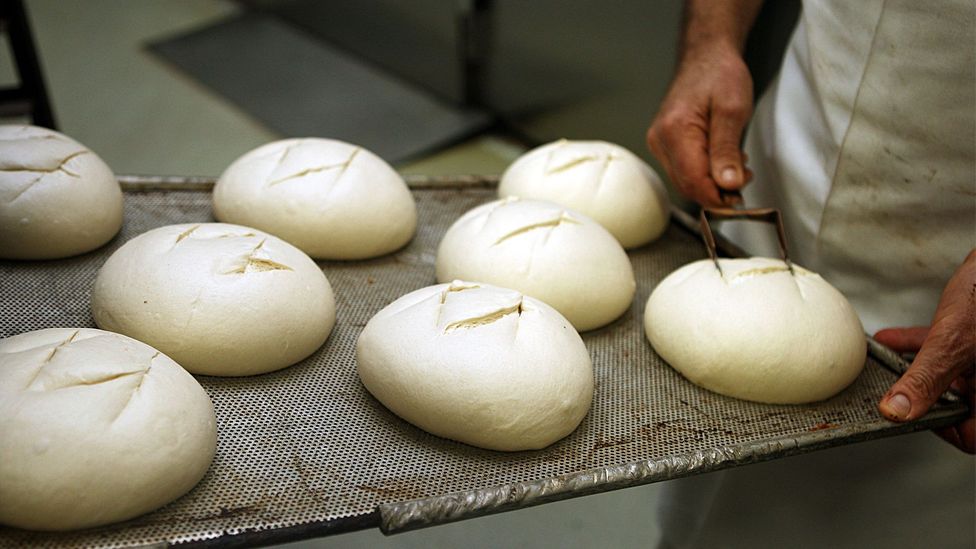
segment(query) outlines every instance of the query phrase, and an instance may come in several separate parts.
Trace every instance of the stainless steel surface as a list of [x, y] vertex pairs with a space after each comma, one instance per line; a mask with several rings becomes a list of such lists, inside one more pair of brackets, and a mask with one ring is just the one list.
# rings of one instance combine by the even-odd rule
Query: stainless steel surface
[[[394, 416], [364, 390], [355, 372], [354, 347], [361, 328], [374, 313], [404, 293], [434, 283], [435, 248], [449, 225], [466, 210], [495, 198], [491, 178], [418, 179], [411, 179], [419, 211], [418, 234], [406, 248], [382, 258], [355, 262], [319, 261], [336, 292], [338, 324], [325, 345], [309, 358], [283, 371], [246, 378], [197, 377], [215, 403], [219, 434], [217, 454], [207, 476], [186, 496], [155, 512], [117, 525], [77, 532], [45, 534], [0, 527], [1, 546], [118, 546], [157, 543], [270, 543], [376, 526], [395, 532], [582, 495], [688, 475], [951, 423], [966, 412], [962, 403], [945, 401], [922, 421], [904, 426], [888, 423], [878, 415], [875, 404], [893, 380], [898, 358], [873, 345], [864, 373], [849, 388], [830, 400], [809, 405], [783, 406], [757, 404], [720, 396], [692, 385], [659, 359], [642, 333], [643, 307], [653, 287], [676, 267], [707, 255], [690, 217], [678, 211], [663, 238], [629, 253], [639, 286], [631, 309], [609, 326], [583, 335], [596, 369], [593, 407], [577, 431], [543, 451], [504, 453], [483, 450], [429, 435]], [[47, 327], [93, 326], [89, 311], [90, 288], [99, 267], [123, 242], [151, 228], [168, 224], [211, 221], [210, 180], [178, 178], [123, 178], [126, 194], [124, 231], [104, 248], [76, 258], [38, 262], [0, 261], [0, 337]]]

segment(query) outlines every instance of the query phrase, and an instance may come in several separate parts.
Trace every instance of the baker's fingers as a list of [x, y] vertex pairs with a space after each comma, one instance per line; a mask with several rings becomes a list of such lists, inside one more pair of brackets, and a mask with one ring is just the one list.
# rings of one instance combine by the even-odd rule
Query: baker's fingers
[[888, 328], [879, 331], [873, 336], [875, 340], [899, 353], [915, 353], [919, 351], [929, 332], [930, 328], [926, 326], [924, 327]]
[[936, 434], [951, 444], [964, 451], [971, 454], [976, 454], [976, 418], [970, 417], [960, 423], [941, 429], [935, 431]]
[[661, 113], [648, 132], [647, 140], [649, 147], [665, 168], [671, 182], [682, 195], [704, 206], [722, 206], [723, 202], [716, 186], [709, 174], [707, 125], [704, 117], [705, 113], [691, 105], [679, 105]]
[[[729, 207], [733, 207], [744, 203], [744, 199], [740, 190], [726, 190], [720, 186], [717, 186], [719, 195], [723, 202], [723, 206]], [[743, 173], [744, 177], [743, 185], [749, 183], [753, 178], [753, 171], [746, 166]], [[743, 158], [747, 158], [747, 154], [743, 153]]]
[[657, 126], [653, 125], [648, 130], [646, 134], [646, 141], [648, 148], [664, 169], [669, 181], [673, 181], [673, 176], [671, 162], [665, 152], [661, 138], [660, 132]]
[[[889, 390], [879, 404], [879, 409], [884, 416], [893, 421], [910, 421], [922, 416], [957, 377], [971, 378], [976, 362], [976, 249], [974, 249], [952, 275], [943, 292], [934, 316], [932, 325], [909, 369]], [[968, 389], [971, 393], [973, 388], [971, 383]]]
[[[940, 437], [962, 450], [971, 454], [976, 453], [976, 417], [971, 416], [959, 424], [954, 425], [935, 431]], [[967, 377], [956, 378], [950, 386], [953, 391], [967, 399], [972, 414], [976, 408], [976, 379], [971, 375]]]
[[732, 207], [743, 203], [743, 197], [739, 191], [727, 191], [717, 186], [719, 196], [723, 202], [723, 206]]
[[740, 145], [745, 127], [751, 113], [751, 102], [744, 97], [733, 94], [714, 99], [709, 112], [709, 141], [708, 145], [711, 177], [721, 187], [728, 190], [736, 190], [745, 185], [746, 180], [743, 154]]
[[[879, 332], [880, 342], [888, 344], [897, 350], [909, 350], [918, 349], [918, 353], [908, 370], [889, 390], [879, 404], [879, 409], [884, 416], [893, 421], [907, 421], [921, 418], [957, 378], [971, 376], [973, 371], [974, 346], [971, 320], [965, 309], [954, 314], [936, 314], [936, 321], [923, 337], [924, 327], [902, 330], [890, 330]], [[971, 384], [965, 389], [972, 393], [973, 388]], [[917, 341], [922, 338], [921, 344]]]
[[697, 148], [686, 143], [685, 150], [679, 155], [673, 155], [676, 176], [674, 180], [680, 192], [704, 207], [720, 207], [727, 204], [719, 192], [719, 188], [708, 173], [708, 158], [704, 146]]
[[879, 408], [883, 415], [892, 421], [907, 421], [916, 419], [925, 414], [928, 410], [949, 387], [953, 380], [972, 370], [971, 349], [961, 344], [960, 337], [972, 337], [972, 334], [964, 334], [952, 333], [951, 329], [934, 325], [912, 364], [902, 377], [892, 386], [881, 401]]

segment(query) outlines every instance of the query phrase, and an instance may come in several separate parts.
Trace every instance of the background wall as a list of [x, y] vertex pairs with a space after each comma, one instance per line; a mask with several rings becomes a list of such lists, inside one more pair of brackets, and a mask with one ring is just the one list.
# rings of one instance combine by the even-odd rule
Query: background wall
[[[460, 103], [466, 101], [464, 52], [472, 52], [481, 59], [477, 99], [498, 115], [508, 128], [531, 142], [544, 142], [563, 137], [601, 139], [617, 142], [646, 157], [643, 135], [667, 87], [673, 68], [682, 3], [678, 1], [652, 2], [625, 0], [590, 2], [579, 0], [497, 0], [493, 1], [419, 0], [406, 3], [393, 0], [333, 0], [325, 3], [312, 0], [249, 0], [249, 6], [268, 11], [411, 82], [424, 87], [445, 98]], [[474, 18], [476, 31], [485, 33], [466, 44], [465, 21]]]
[[[645, 132], [666, 92], [675, 66], [683, 2], [679, 0], [656, 1], [612, 0], [598, 2], [579, 0], [415, 0], [406, 3], [394, 0], [245, 0], [245, 5], [272, 13], [332, 44], [336, 44], [391, 73], [458, 104], [473, 101], [495, 113], [505, 128], [530, 145], [561, 138], [601, 139], [619, 143], [659, 167], [645, 147]], [[762, 90], [777, 71], [782, 52], [798, 16], [800, 0], [780, 0], [764, 6], [747, 49], [747, 58], [753, 71], [758, 90]], [[464, 63], [466, 56], [476, 57], [476, 67]]]

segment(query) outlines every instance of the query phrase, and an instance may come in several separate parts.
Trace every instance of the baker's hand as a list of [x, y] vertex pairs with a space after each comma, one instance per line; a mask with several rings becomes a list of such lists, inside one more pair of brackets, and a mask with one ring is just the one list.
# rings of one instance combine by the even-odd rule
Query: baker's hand
[[721, 42], [711, 43], [685, 54], [679, 66], [678, 72], [647, 134], [648, 147], [665, 169], [672, 183], [681, 194], [703, 206], [730, 206], [742, 200], [732, 195], [723, 195], [719, 190], [737, 191], [751, 180], [752, 174], [745, 166], [746, 158], [740, 146], [744, 129], [752, 113], [753, 83], [742, 57], [736, 47]]
[[914, 420], [925, 414], [943, 392], [950, 388], [967, 398], [971, 415], [960, 423], [937, 432], [941, 437], [968, 453], [976, 453], [976, 424], [974, 399], [976, 359], [976, 249], [974, 249], [953, 275], [944, 290], [930, 328], [898, 328], [882, 330], [874, 336], [876, 340], [899, 352], [918, 352], [907, 372], [889, 390], [880, 402], [879, 409], [886, 418], [898, 422]]

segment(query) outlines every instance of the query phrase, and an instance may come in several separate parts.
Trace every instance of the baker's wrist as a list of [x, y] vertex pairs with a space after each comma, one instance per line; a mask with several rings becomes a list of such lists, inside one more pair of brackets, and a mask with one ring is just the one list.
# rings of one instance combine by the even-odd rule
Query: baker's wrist
[[698, 64], [703, 63], [712, 64], [718, 61], [732, 59], [741, 61], [743, 58], [742, 50], [731, 37], [726, 37], [721, 39], [702, 41], [700, 43], [687, 46], [683, 49], [679, 58], [679, 68], [691, 64]]

